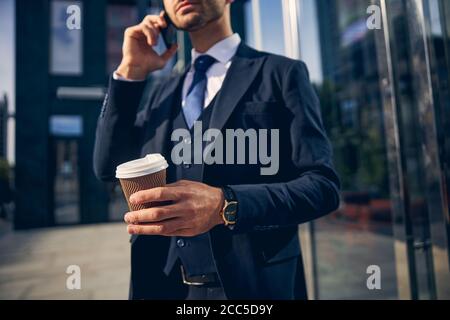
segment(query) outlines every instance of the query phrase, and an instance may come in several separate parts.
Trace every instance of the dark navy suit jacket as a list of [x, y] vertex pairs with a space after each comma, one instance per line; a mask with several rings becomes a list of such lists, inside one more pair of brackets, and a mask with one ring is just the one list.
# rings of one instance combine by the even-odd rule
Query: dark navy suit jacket
[[[217, 226], [211, 230], [212, 247], [220, 278], [229, 299], [303, 299], [307, 297], [298, 233], [298, 225], [325, 215], [338, 208], [340, 183], [332, 163], [332, 150], [322, 123], [319, 101], [310, 83], [308, 72], [305, 63], [283, 57], [257, 51], [241, 44], [234, 58], [216, 102], [210, 121], [210, 128], [224, 129], [280, 129], [280, 168], [278, 174], [271, 176], [260, 175], [261, 165], [204, 165], [203, 170], [203, 182], [214, 186], [231, 185], [239, 203], [237, 227], [232, 231], [223, 226]], [[111, 80], [109, 88], [98, 123], [94, 159], [94, 169], [98, 178], [105, 181], [114, 179], [116, 165], [150, 153], [160, 153], [170, 160], [171, 116], [174, 99], [184, 75], [176, 75], [159, 84], [151, 86], [151, 93], [145, 97], [144, 107], [138, 110], [144, 90], [145, 83], [133, 83]], [[162, 272], [167, 256], [170, 238], [158, 236], [132, 236], [131, 286], [130, 295], [131, 299], [150, 299], [183, 298], [184, 292], [179, 279], [168, 277]]]

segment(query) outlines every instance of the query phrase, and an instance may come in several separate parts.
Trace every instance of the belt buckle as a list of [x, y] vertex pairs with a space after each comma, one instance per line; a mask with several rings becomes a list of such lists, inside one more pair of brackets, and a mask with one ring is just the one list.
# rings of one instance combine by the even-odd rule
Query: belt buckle
[[183, 283], [188, 285], [197, 286], [202, 286], [206, 283], [194, 282], [188, 281], [186, 277], [184, 269], [182, 265], [180, 265], [182, 277]]

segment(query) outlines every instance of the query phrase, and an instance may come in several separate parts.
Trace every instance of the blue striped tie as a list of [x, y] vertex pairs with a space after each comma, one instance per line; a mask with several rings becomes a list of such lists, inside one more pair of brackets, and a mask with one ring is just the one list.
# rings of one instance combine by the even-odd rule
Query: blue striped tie
[[202, 114], [205, 97], [206, 90], [207, 80], [206, 74], [208, 70], [217, 60], [208, 55], [202, 55], [197, 58], [194, 63], [194, 68], [195, 72], [194, 74], [193, 81], [188, 91], [183, 111], [187, 126], [190, 130], [194, 123], [200, 116]]

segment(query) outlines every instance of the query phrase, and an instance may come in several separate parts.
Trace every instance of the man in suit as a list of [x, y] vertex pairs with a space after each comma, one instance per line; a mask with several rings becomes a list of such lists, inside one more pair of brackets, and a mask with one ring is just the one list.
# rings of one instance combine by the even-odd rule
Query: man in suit
[[[230, 20], [230, 6], [233, 0], [164, 0], [165, 9], [176, 27], [189, 33], [193, 46], [192, 63], [183, 74], [175, 75], [159, 84], [150, 83], [151, 89], [143, 107], [139, 107], [148, 75], [164, 67], [177, 50], [175, 45], [159, 56], [152, 48], [157, 42], [160, 31], [168, 26], [163, 14], [145, 17], [141, 24], [126, 29], [123, 50], [123, 59], [110, 81], [109, 88], [98, 123], [94, 159], [94, 168], [97, 176], [104, 181], [114, 180], [115, 166], [151, 153], [161, 153], [169, 162], [167, 186], [138, 192], [130, 197], [131, 203], [153, 203], [151, 208], [125, 214], [132, 243], [130, 299], [307, 299], [297, 225], [333, 212], [339, 205], [339, 179], [333, 168], [331, 147], [322, 124], [319, 102], [309, 81], [308, 71], [302, 62], [254, 50], [242, 43], [240, 37], [232, 32]], [[172, 150], [179, 142], [193, 147], [206, 129], [229, 130], [278, 130], [278, 139], [265, 147], [278, 153], [279, 167], [274, 175], [261, 175], [262, 163], [219, 163], [208, 164], [189, 161], [180, 164], [172, 158]], [[192, 134], [178, 141], [172, 141], [171, 133], [180, 128]], [[194, 125], [202, 123], [201, 135], [195, 134]], [[201, 146], [206, 147], [205, 141], [201, 140]]]

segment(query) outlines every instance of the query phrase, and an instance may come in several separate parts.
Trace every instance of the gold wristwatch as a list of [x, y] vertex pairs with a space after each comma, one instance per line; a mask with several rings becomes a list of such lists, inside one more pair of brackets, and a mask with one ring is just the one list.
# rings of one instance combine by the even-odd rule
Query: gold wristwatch
[[226, 187], [222, 187], [223, 192], [225, 201], [224, 206], [220, 213], [223, 220], [225, 224], [228, 228], [233, 229], [235, 224], [236, 224], [237, 219], [237, 215], [238, 203], [233, 191], [229, 187], [225, 186]]

